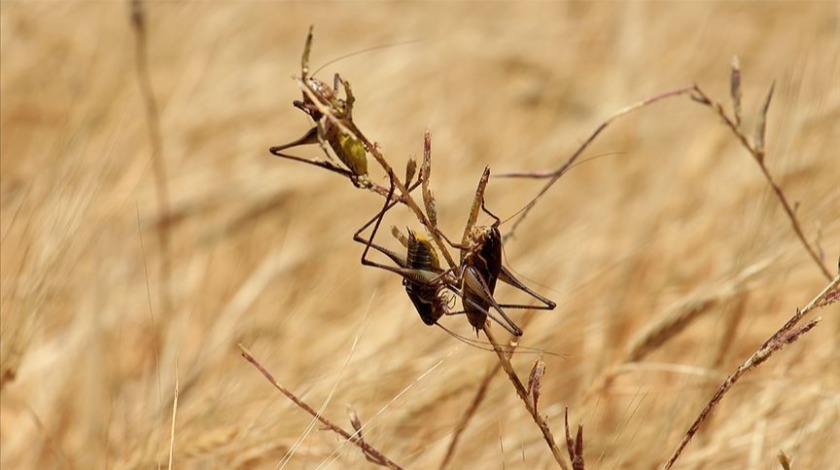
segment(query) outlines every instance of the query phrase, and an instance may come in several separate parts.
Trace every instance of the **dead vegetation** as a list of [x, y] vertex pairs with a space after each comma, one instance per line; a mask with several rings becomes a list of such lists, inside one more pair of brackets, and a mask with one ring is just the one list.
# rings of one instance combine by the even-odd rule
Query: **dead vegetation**
[[[310, 6], [269, 4], [147, 4], [141, 23], [126, 4], [48, 5], [5, 1], [2, 10], [2, 346], [2, 466], [12, 468], [70, 467], [273, 468], [279, 464], [345, 468], [371, 462], [391, 467], [486, 467], [649, 468], [663, 465], [804, 468], [828, 467], [840, 412], [836, 260], [840, 239], [836, 159], [840, 116], [838, 12], [829, 5], [674, 5], [613, 7], [577, 4], [394, 6], [335, 5], [329, 13]], [[444, 258], [449, 233], [461, 233], [483, 166], [529, 178], [489, 180], [483, 200], [513, 236], [505, 239], [504, 264], [527, 285], [557, 302], [556, 310], [515, 313], [512, 319], [524, 332], [517, 346], [482, 352], [420, 323], [396, 276], [361, 268], [353, 231], [381, 207], [390, 185], [408, 207], [388, 212], [389, 225], [425, 227]], [[266, 157], [265, 148], [298, 138], [310, 124], [288, 103], [301, 97], [289, 75], [300, 76], [301, 41], [313, 21], [318, 33], [312, 75], [352, 80], [356, 102], [333, 122], [329, 116], [339, 105], [304, 97], [299, 108], [325, 123], [320, 135], [346, 152], [331, 172]], [[409, 198], [410, 180], [401, 170], [420, 146], [426, 128], [434, 134], [435, 208]], [[317, 70], [327, 58], [420, 38], [422, 42], [365, 52]], [[463, 316], [441, 321], [460, 336], [472, 334]], [[501, 285], [493, 298], [529, 302], [528, 296]], [[326, 159], [319, 145], [293, 149], [306, 159]], [[506, 221], [546, 187], [526, 215]], [[727, 79], [733, 54], [741, 57], [740, 72]], [[237, 343], [262, 373], [260, 377], [239, 355]], [[298, 401], [284, 401], [266, 379]], [[504, 368], [517, 393], [496, 372]], [[358, 150], [368, 153], [363, 172]]]

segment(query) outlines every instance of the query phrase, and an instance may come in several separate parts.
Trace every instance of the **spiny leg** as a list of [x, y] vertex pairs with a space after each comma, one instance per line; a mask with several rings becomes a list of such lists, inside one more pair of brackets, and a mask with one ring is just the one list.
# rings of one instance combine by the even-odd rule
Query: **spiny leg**
[[495, 300], [486, 282], [474, 268], [467, 266], [461, 276], [463, 276], [464, 288], [480, 295], [483, 301], [493, 308], [505, 321], [501, 320], [487, 308], [479, 304], [465, 295], [462, 297], [465, 304], [465, 310], [467, 310], [467, 305], [477, 309], [481, 313], [492, 319], [508, 331], [515, 336], [521, 336], [523, 331], [510, 319], [499, 304]]
[[348, 178], [352, 178], [353, 174], [349, 170], [339, 167], [328, 161], [304, 158], [284, 153], [279, 150], [279, 146], [270, 148], [270, 153], [275, 156], [312, 165], [320, 167], [339, 174]]
[[[540, 306], [536, 306], [520, 304], [499, 304], [500, 307], [516, 309], [525, 309], [552, 310], [556, 307], [556, 303], [534, 291], [518, 280], [510, 270], [502, 265], [498, 275], [498, 279], [515, 288], [524, 292], [545, 305]], [[496, 237], [499, 244], [502, 244], [501, 236], [497, 229], [501, 222], [498, 216], [494, 214], [486, 208], [484, 201], [482, 201], [481, 207], [484, 212], [494, 219], [493, 228], [497, 232], [493, 232]]]
[[[389, 271], [418, 282], [426, 282], [430, 283], [434, 281], [439, 277], [438, 273], [421, 269], [413, 269], [408, 266], [408, 262], [406, 258], [387, 248], [380, 246], [373, 242], [385, 213], [396, 205], [398, 201], [392, 199], [395, 187], [391, 183], [383, 208], [371, 219], [355, 232], [353, 237], [354, 241], [365, 245], [365, 249], [360, 260], [363, 265], [370, 266]], [[371, 247], [372, 248], [382, 253], [391, 259], [398, 267], [386, 265], [367, 259], [367, 255]], [[366, 240], [361, 234], [365, 230], [372, 224], [374, 225], [370, 238]]]
[[483, 190], [482, 192], [481, 209], [494, 220], [493, 224], [490, 226], [494, 227], [498, 227], [501, 223], [501, 222], [500, 218], [486, 208], [485, 202], [483, 196]]
[[556, 303], [534, 291], [528, 287], [514, 276], [512, 272], [507, 268], [502, 266], [498, 279], [515, 288], [522, 291], [544, 304], [540, 306], [527, 305], [523, 304], [500, 304], [498, 305], [505, 308], [520, 309], [552, 310], [556, 307]]
[[[391, 271], [392, 267], [373, 262], [367, 259], [367, 255], [371, 247], [391, 258], [397, 264], [402, 268], [407, 268], [407, 263], [405, 258], [386, 248], [373, 243], [375, 237], [385, 213], [396, 205], [398, 201], [392, 201], [392, 197], [396, 186], [392, 183], [389, 188], [383, 208], [371, 219], [356, 231], [353, 236], [354, 241], [366, 245], [360, 261], [364, 265], [377, 267]], [[374, 226], [370, 238], [366, 240], [360, 234], [368, 228], [372, 223]]]

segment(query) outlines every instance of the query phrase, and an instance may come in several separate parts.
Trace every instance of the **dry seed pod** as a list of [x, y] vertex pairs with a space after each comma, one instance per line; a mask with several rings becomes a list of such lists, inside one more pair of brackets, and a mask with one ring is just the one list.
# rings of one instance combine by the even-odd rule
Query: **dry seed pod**
[[529, 375], [528, 384], [528, 395], [530, 396], [534, 406], [536, 409], [540, 394], [541, 379], [545, 373], [545, 363], [541, 358], [536, 360]]
[[409, 158], [406, 167], [405, 185], [410, 187], [412, 180], [415, 175], [417, 167], [416, 161], [412, 158]]
[[741, 100], [742, 96], [741, 89], [741, 73], [739, 60], [737, 56], [733, 56], [731, 67], [730, 84], [730, 92], [733, 104], [733, 111], [735, 119], [735, 125], [740, 127], [741, 119]]
[[766, 125], [767, 115], [774, 91], [775, 83], [773, 83], [769, 90], [764, 103], [759, 113], [759, 118], [756, 127], [754, 139], [754, 144], [757, 152], [757, 156], [759, 163], [763, 162], [765, 151], [765, 145]]

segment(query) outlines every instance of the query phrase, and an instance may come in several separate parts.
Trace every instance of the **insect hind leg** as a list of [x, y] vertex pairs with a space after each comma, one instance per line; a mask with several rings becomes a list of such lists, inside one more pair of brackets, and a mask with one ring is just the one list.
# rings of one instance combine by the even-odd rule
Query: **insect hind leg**
[[[392, 271], [396, 269], [390, 266], [380, 264], [367, 259], [368, 251], [372, 248], [386, 255], [401, 268], [407, 268], [407, 263], [405, 258], [390, 250], [374, 243], [374, 239], [384, 217], [385, 213], [396, 205], [398, 201], [392, 200], [394, 192], [395, 186], [392, 181], [390, 185], [383, 208], [371, 219], [358, 229], [353, 236], [353, 240], [366, 246], [361, 257], [361, 262], [363, 265], [376, 267]], [[369, 239], [362, 237], [361, 233], [372, 225], [375, 225]]]
[[529, 295], [544, 305], [533, 306], [535, 305], [515, 304], [500, 304], [500, 306], [505, 308], [520, 309], [553, 310], [556, 306], [555, 302], [534, 291], [528, 287], [513, 275], [513, 273], [507, 268], [503, 266], [497, 279]]
[[[506, 314], [502, 306], [497, 303], [486, 282], [473, 267], [467, 267], [462, 274], [464, 282], [464, 291], [468, 288], [472, 291], [478, 293], [486, 306], [480, 304], [467, 295], [462, 296], [465, 312], [469, 307], [477, 310], [479, 314], [488, 317], [497, 323], [514, 336], [522, 336], [522, 331]], [[498, 315], [498, 316], [489, 308], [490, 306]]]

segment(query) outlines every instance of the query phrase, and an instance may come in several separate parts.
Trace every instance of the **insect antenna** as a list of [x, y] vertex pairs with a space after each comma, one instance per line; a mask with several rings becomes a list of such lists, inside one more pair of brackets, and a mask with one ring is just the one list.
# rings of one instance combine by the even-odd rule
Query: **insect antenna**
[[[517, 345], [498, 345], [505, 352], [511, 354], [535, 354], [546, 355], [561, 358], [567, 358], [567, 354], [553, 352], [539, 348], [528, 347]], [[470, 338], [459, 334], [451, 330], [439, 323], [435, 324], [450, 336], [473, 348], [485, 351], [495, 351], [490, 343], [475, 339]]]
[[348, 58], [370, 52], [380, 50], [422, 42], [421, 38], [420, 39], [408, 40], [403, 42], [374, 46], [373, 46], [360, 50], [337, 57], [326, 62], [316, 69], [311, 75], [315, 75], [328, 66], [335, 63]]

